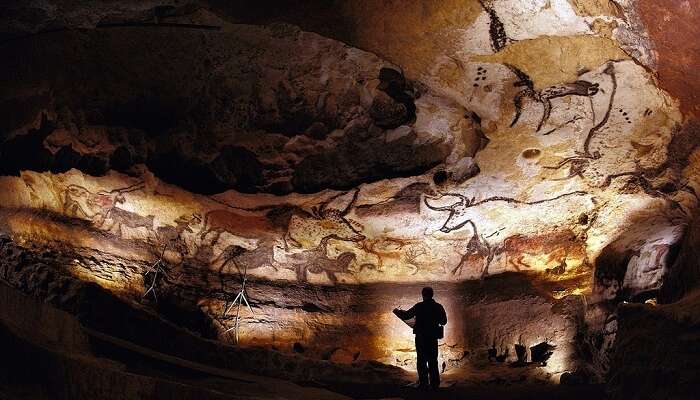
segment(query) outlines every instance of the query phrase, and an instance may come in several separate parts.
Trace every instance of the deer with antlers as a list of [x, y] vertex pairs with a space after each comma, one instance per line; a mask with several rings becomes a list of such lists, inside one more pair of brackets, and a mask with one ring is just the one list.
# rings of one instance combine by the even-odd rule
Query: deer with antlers
[[302, 242], [314, 242], [318, 237], [325, 238], [331, 236], [337, 240], [357, 242], [365, 239], [365, 236], [353, 224], [347, 217], [358, 197], [359, 189], [356, 188], [350, 200], [342, 209], [328, 207], [332, 202], [337, 199], [348, 194], [350, 192], [344, 192], [333, 196], [323, 202], [318, 206], [312, 207], [311, 213], [305, 211], [299, 208], [294, 210], [291, 216], [287, 230], [283, 238], [285, 250], [289, 250], [291, 244], [298, 248], [304, 247]]
[[186, 232], [193, 233], [191, 226], [202, 221], [200, 214], [195, 213], [188, 217], [183, 215], [177, 218], [174, 226], [170, 225], [166, 225], [157, 227], [155, 233], [156, 242], [165, 245], [175, 251], [182, 256], [188, 253], [188, 247], [182, 236]]
[[403, 249], [407, 246], [408, 242], [397, 238], [386, 237], [386, 238], [369, 239], [361, 241], [360, 245], [362, 250], [367, 253], [375, 256], [377, 260], [375, 264], [367, 263], [360, 265], [360, 270], [366, 268], [378, 271], [383, 271], [385, 262], [388, 260], [400, 261]]

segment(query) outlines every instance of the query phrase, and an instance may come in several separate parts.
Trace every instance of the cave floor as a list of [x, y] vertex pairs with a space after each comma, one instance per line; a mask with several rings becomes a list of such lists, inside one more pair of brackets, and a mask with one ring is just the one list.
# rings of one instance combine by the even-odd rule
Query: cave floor
[[[99, 354], [129, 366], [127, 371], [140, 375], [169, 380], [215, 392], [247, 398], [266, 398], [282, 394], [289, 399], [305, 399], [312, 395], [314, 399], [341, 399], [345, 396], [355, 399], [504, 399], [605, 399], [603, 385], [562, 386], [555, 383], [537, 366], [514, 367], [507, 364], [486, 363], [455, 368], [443, 374], [440, 391], [425, 391], [417, 389], [416, 384], [400, 385], [393, 383], [381, 384], [373, 383], [349, 384], [338, 383], [314, 384], [293, 383], [234, 371], [223, 371], [216, 368], [209, 370], [194, 369], [162, 362], [159, 356], [135, 356], [133, 351], [124, 352], [125, 346], [130, 347], [134, 345], [121, 343], [117, 346], [106, 342], [99, 344], [93, 341], [93, 346], [100, 347]], [[268, 384], [285, 386], [283, 390], [272, 390]], [[417, 374], [411, 371], [407, 376], [417, 382]], [[392, 371], [384, 371], [388, 378]]]
[[457, 386], [450, 388], [443, 388], [438, 391], [422, 391], [412, 388], [392, 389], [376, 388], [370, 391], [357, 392], [352, 390], [344, 390], [342, 393], [356, 399], [403, 399], [407, 400], [420, 399], [455, 399], [488, 400], [496, 399], [503, 400], [557, 399], [575, 400], [580, 399], [604, 399], [604, 393], [601, 387], [597, 386], [576, 387], [566, 388], [554, 386], [513, 385], [504, 387], [481, 386], [477, 387], [463, 387]]
[[[440, 389], [436, 391], [419, 390], [414, 383], [408, 386], [376, 385], [342, 385], [324, 386], [328, 389], [356, 399], [479, 399], [527, 400], [532, 399], [562, 399], [573, 400], [606, 399], [604, 385], [587, 385], [569, 386], [526, 379], [526, 375], [521, 372], [507, 372], [506, 369], [514, 369], [507, 366], [498, 366], [479, 370], [463, 368], [443, 375]], [[499, 378], [494, 377], [505, 372]], [[516, 377], [520, 381], [511, 379]]]
[[[592, 399], [601, 400], [608, 398], [603, 384], [559, 385], [558, 375], [554, 378], [542, 370], [539, 366], [532, 364], [520, 367], [515, 367], [506, 363], [481, 363], [477, 364], [467, 364], [441, 374], [441, 385], [438, 391], [417, 389], [417, 374], [412, 371], [401, 377], [406, 381], [407, 376], [412, 383], [400, 385], [389, 383], [385, 384], [369, 383], [357, 384], [329, 383], [318, 386], [355, 399], [402, 399], [406, 400], [421, 399], [465, 399], [488, 400], [492, 399], [517, 400], [544, 399], [588, 400]], [[392, 373], [386, 370], [387, 377]], [[306, 385], [316, 386], [313, 382]]]
[[[14, 327], [0, 325], [0, 338], [7, 356], [0, 365], [0, 373], [6, 366], [5, 375], [12, 369], [27, 372], [18, 374], [28, 379], [10, 379], [10, 385], [0, 383], [0, 399], [46, 399], [55, 398], [35, 375], [35, 362], [64, 368], [67, 375], [73, 375], [73, 383], [84, 380], [110, 396], [104, 398], [124, 398], [115, 393], [121, 391], [119, 385], [100, 386], [94, 379], [130, 377], [122, 382], [140, 387], [152, 383], [164, 390], [157, 398], [240, 399], [293, 399], [340, 400], [349, 398], [362, 399], [603, 399], [604, 394], [602, 386], [563, 386], [547, 383], [541, 368], [534, 365], [516, 368], [503, 364], [486, 364], [453, 369], [443, 375], [443, 387], [437, 392], [420, 391], [413, 385], [396, 384], [397, 380], [386, 374], [386, 385], [375, 382], [346, 384], [340, 383], [310, 384], [266, 377], [212, 367], [166, 355], [86, 328], [79, 328], [91, 337], [91, 354], [73, 354], [60, 346], [56, 348], [35, 342], [37, 333]], [[13, 303], [20, 311], [36, 302], [25, 298], [18, 298]], [[59, 326], [72, 317], [60, 313]], [[416, 381], [413, 373], [403, 377]], [[6, 289], [6, 297], [17, 295]]]
[[[155, 314], [121, 301], [109, 291], [65, 277], [76, 285], [70, 290], [78, 298], [85, 298], [80, 307], [68, 308], [72, 313], [59, 310], [44, 300], [46, 294], [30, 296], [10, 284], [0, 285], [3, 305], [0, 320], [15, 327], [6, 331], [7, 340], [0, 340], [0, 350], [13, 351], [15, 357], [0, 357], [0, 398], [52, 398], [42, 387], [46, 381], [59, 388], [69, 390], [77, 385], [67, 385], [61, 380], [49, 380], [55, 373], [63, 371], [86, 388], [108, 390], [120, 387], [111, 381], [121, 380], [139, 391], [146, 387], [158, 387], [158, 394], [165, 398], [321, 399], [384, 399], [389, 398], [420, 399], [424, 398], [525, 399], [536, 398], [599, 399], [604, 397], [603, 388], [596, 386], [562, 386], [553, 384], [542, 368], [532, 365], [516, 368], [500, 363], [466, 364], [462, 367], [449, 370], [443, 376], [443, 386], [439, 392], [424, 392], [406, 384], [416, 380], [416, 376], [398, 368], [369, 363], [369, 368], [323, 363], [295, 355], [273, 354], [268, 351], [230, 347], [202, 339], [169, 324]], [[522, 276], [508, 275], [495, 280], [489, 279], [465, 288], [458, 285], [435, 285], [439, 294], [451, 290], [466, 289], [466, 293], [479, 298], [493, 285], [508, 280], [506, 287], [522, 287]], [[420, 285], [384, 285], [359, 286], [360, 299], [373, 300], [371, 293], [379, 293], [393, 299], [405, 293], [419, 293]], [[62, 336], [47, 343], [45, 337], [65, 330], [82, 339], [76, 348], [52, 348], [61, 342]], [[35, 374], [35, 364], [25, 356], [32, 353], [52, 367], [45, 370], [45, 380]], [[26, 385], [17, 385], [8, 373], [19, 370], [27, 380]], [[38, 310], [52, 318], [34, 318]], [[266, 368], [274, 359], [281, 362], [272, 369]], [[61, 259], [52, 254], [49, 261], [60, 264]], [[275, 371], [283, 366], [290, 366], [291, 371]], [[101, 384], [94, 379], [101, 379], [112, 383]], [[170, 392], [160, 393], [167, 388], [176, 396], [169, 396]], [[44, 265], [29, 259], [32, 265]], [[18, 252], [18, 254], [38, 254], [33, 252]], [[306, 382], [309, 376], [317, 382]], [[103, 316], [120, 316], [115, 319]], [[16, 286], [23, 287], [18, 280]]]

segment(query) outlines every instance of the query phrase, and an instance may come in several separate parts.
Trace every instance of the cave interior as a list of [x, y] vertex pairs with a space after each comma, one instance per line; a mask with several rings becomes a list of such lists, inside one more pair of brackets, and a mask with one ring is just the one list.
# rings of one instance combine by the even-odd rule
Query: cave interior
[[[700, 7], [687, 0], [307, 0], [94, 0], [29, 0], [0, 5], [0, 353], [0, 399], [571, 399], [696, 399], [700, 388], [700, 279], [699, 256], [700, 127]], [[449, 317], [438, 347], [442, 386], [429, 394], [416, 388], [416, 356], [413, 331], [391, 311], [418, 303], [422, 287], [430, 286]]]

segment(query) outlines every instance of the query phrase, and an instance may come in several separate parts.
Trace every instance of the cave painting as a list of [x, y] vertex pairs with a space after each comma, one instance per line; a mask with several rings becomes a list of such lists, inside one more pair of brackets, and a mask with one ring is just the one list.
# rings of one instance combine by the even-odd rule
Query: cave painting
[[68, 216], [77, 217], [89, 220], [96, 227], [105, 231], [114, 233], [123, 238], [124, 233], [123, 228], [137, 229], [145, 228], [147, 236], [154, 233], [154, 215], [143, 216], [118, 206], [126, 202], [125, 194], [143, 189], [145, 185], [141, 182], [130, 186], [107, 191], [102, 190], [94, 193], [82, 186], [73, 184], [68, 186], [64, 191], [63, 212]]
[[213, 244], [217, 243], [224, 232], [232, 235], [253, 238], [264, 236], [274, 232], [275, 228], [271, 222], [264, 216], [255, 214], [251, 215], [244, 214], [222, 209], [218, 209], [206, 213], [202, 222], [202, 227], [199, 236], [201, 241]]
[[108, 215], [117, 205], [126, 201], [124, 194], [143, 189], [143, 183], [137, 183], [137, 184], [109, 191], [102, 190], [94, 193], [82, 186], [74, 184], [67, 186], [63, 193], [64, 197], [63, 206], [63, 213], [68, 216], [83, 218], [89, 220], [96, 226], [102, 226], [107, 218]]
[[371, 238], [362, 241], [361, 246], [363, 251], [374, 256], [377, 260], [373, 263], [365, 263], [360, 266], [360, 269], [372, 269], [380, 272], [384, 271], [384, 264], [389, 260], [397, 262], [401, 259], [402, 251], [408, 245], [404, 240], [389, 237], [387, 238], [379, 238], [375, 239]]
[[492, 0], [479, 0], [479, 2], [482, 7], [488, 13], [490, 21], [489, 26], [489, 33], [492, 49], [497, 52], [503, 49], [511, 40], [507, 37], [505, 28], [492, 5]]
[[360, 265], [359, 270], [368, 269], [380, 272], [386, 272], [385, 265], [388, 262], [405, 266], [411, 269], [409, 275], [416, 275], [423, 266], [424, 259], [431, 256], [429, 248], [416, 240], [409, 240], [387, 237], [386, 238], [366, 239], [360, 242], [360, 247], [363, 252], [367, 254], [371, 254], [375, 259], [373, 263], [364, 263]]
[[318, 246], [314, 249], [291, 254], [286, 257], [292, 262], [284, 267], [294, 269], [296, 273], [298, 281], [305, 282], [308, 280], [307, 273], [320, 274], [325, 274], [330, 281], [334, 284], [338, 282], [338, 278], [336, 274], [345, 274], [350, 273], [350, 264], [357, 258], [354, 252], [343, 252], [335, 259], [329, 258], [327, 248], [329, 240], [346, 240], [333, 234], [322, 238]]
[[134, 229], [145, 228], [148, 234], [152, 233], [154, 228], [154, 215], [141, 216], [140, 214], [125, 210], [119, 207], [115, 206], [108, 211], [105, 218], [105, 222], [101, 227], [106, 231], [111, 232], [114, 230], [118, 237], [124, 237], [123, 227]]
[[[26, 168], [20, 177], [0, 176], [0, 210], [0, 227], [31, 243], [54, 233], [62, 248], [81, 254], [74, 270], [71, 256], [57, 263], [56, 273], [30, 273], [42, 263], [24, 263], [15, 272], [4, 266], [6, 278], [32, 290], [61, 294], [50, 298], [74, 308], [73, 287], [59, 268], [112, 289], [123, 285], [122, 301], [141, 296], [161, 299], [161, 306], [141, 305], [173, 323], [200, 330], [203, 338], [226, 338], [208, 319], [220, 321], [226, 333], [232, 292], [249, 274], [257, 307], [242, 343], [304, 352], [304, 366], [316, 355], [332, 362], [344, 358], [406, 364], [404, 339], [382, 318], [387, 304], [421, 282], [436, 282], [450, 299], [449, 310], [461, 319], [447, 333], [443, 368], [486, 360], [548, 363], [547, 377], [566, 371], [569, 378], [593, 375], [588, 363], [597, 353], [586, 348], [589, 321], [605, 329], [590, 328], [591, 342], [607, 351], [615, 340], [613, 305], [592, 297], [590, 275], [607, 263], [615, 268], [614, 299], [656, 295], [666, 277], [676, 278], [679, 242], [686, 234], [651, 240], [652, 233], [686, 224], [697, 207], [694, 183], [700, 161], [700, 151], [679, 134], [685, 121], [653, 70], [670, 60], [644, 61], [636, 53], [654, 50], [631, 6], [612, 1], [480, 0], [476, 2], [432, 2], [414, 14], [398, 14], [398, 21], [432, 20], [440, 25], [428, 44], [410, 40], [416, 29], [365, 31], [361, 22], [347, 45], [287, 25], [247, 26], [226, 23], [226, 35], [205, 35], [214, 52], [163, 51], [154, 68], [168, 76], [153, 81], [149, 67], [158, 45], [139, 52], [138, 78], [121, 83], [117, 104], [103, 96], [110, 81], [76, 90], [36, 82], [6, 104], [41, 108], [62, 130], [41, 139], [36, 147], [46, 153], [52, 168]], [[104, 172], [88, 175], [98, 167], [75, 165], [59, 174], [53, 169], [66, 153], [83, 161], [104, 161]], [[93, 41], [103, 55], [129, 31], [116, 30], [103, 43], [101, 32]], [[177, 81], [178, 66], [196, 66], [205, 59], [204, 75]], [[108, 59], [115, 71], [133, 71], [127, 57]], [[259, 357], [260, 352], [233, 348], [222, 356]], [[618, 11], [605, 16], [588, 10], [609, 4]], [[168, 71], [160, 71], [161, 61], [184, 54]], [[205, 7], [192, 20], [219, 18]], [[93, 47], [76, 45], [81, 59], [89, 59]], [[190, 19], [186, 10], [168, 10], [178, 20]], [[617, 241], [622, 253], [600, 258]], [[176, 47], [186, 49], [190, 41], [182, 31]], [[34, 285], [57, 275], [60, 285]], [[86, 35], [69, 35], [67, 43], [80, 44]], [[53, 68], [49, 78], [61, 83], [61, 70]], [[374, 54], [391, 54], [396, 66]], [[141, 83], [166, 82], [170, 90]], [[180, 105], [163, 120], [160, 111]], [[351, 47], [360, 43], [374, 55]], [[676, 209], [689, 212], [675, 221]], [[320, 378], [344, 374], [335, 369]], [[7, 135], [24, 135], [22, 126]], [[349, 7], [339, 7], [345, 22]], [[0, 154], [11, 154], [1, 142]]]
[[[574, 82], [558, 85], [554, 85], [539, 91], [535, 91], [533, 82], [527, 74], [512, 65], [507, 65], [519, 79], [513, 85], [517, 87], [522, 87], [521, 91], [515, 95], [513, 102], [515, 107], [515, 115], [510, 125], [511, 128], [517, 123], [521, 116], [523, 111], [523, 100], [528, 98], [541, 104], [543, 108], [543, 113], [535, 131], [539, 133], [542, 128], [548, 121], [550, 117], [552, 109], [551, 99], [568, 96], [579, 96], [590, 97], [596, 95], [599, 90], [599, 84], [589, 82], [585, 80], [578, 80]], [[544, 133], [544, 135], [552, 134], [556, 128]]]
[[532, 205], [541, 204], [558, 200], [566, 197], [587, 195], [588, 193], [584, 191], [575, 191], [566, 193], [550, 198], [533, 201], [523, 201], [512, 198], [499, 196], [490, 197], [476, 202], [474, 197], [470, 199], [466, 196], [458, 193], [445, 193], [440, 197], [450, 196], [459, 198], [456, 202], [446, 206], [439, 206], [431, 205], [428, 201], [429, 196], [424, 198], [425, 205], [430, 209], [436, 211], [446, 211], [450, 213], [440, 229], [441, 232], [448, 233], [460, 229], [470, 222], [474, 229], [475, 226], [472, 220], [468, 218], [469, 209], [490, 202], [503, 202], [522, 205]]
[[505, 238], [499, 250], [505, 253], [506, 263], [515, 268], [516, 271], [533, 270], [538, 266], [528, 263], [528, 258], [537, 258], [541, 268], [554, 264], [549, 270], [559, 274], [564, 273], [567, 266], [567, 256], [586, 254], [582, 249], [582, 244], [578, 241], [573, 233], [569, 231], [565, 231], [549, 235], [542, 235], [533, 237], [529, 237], [524, 235], [515, 235]]
[[156, 226], [154, 215], [143, 215], [125, 209], [119, 206], [127, 201], [125, 194], [144, 190], [144, 182], [140, 182], [129, 186], [107, 191], [103, 190], [92, 192], [83, 186], [75, 184], [68, 185], [64, 191], [62, 210], [65, 215], [89, 220], [95, 228], [111, 233], [120, 238], [125, 239], [125, 228], [142, 231], [142, 237], [155, 247], [159, 249], [164, 246], [164, 250], [176, 251], [181, 257], [188, 253], [189, 248], [183, 237], [184, 232], [193, 233], [192, 226], [199, 224], [202, 220], [201, 216], [195, 213], [190, 216], [181, 216], [175, 219], [175, 225], [164, 225]]
[[411, 275], [416, 275], [422, 267], [422, 263], [421, 259], [426, 257], [430, 255], [427, 247], [421, 244], [415, 243], [417, 244], [410, 245], [403, 254], [402, 260], [404, 264], [412, 268]]
[[[536, 205], [556, 201], [571, 196], [578, 196], [589, 195], [585, 191], [575, 191], [550, 198], [533, 201], [522, 201], [512, 198], [497, 196], [488, 198], [477, 202], [459, 193], [444, 193], [441, 197], [449, 196], [458, 198], [458, 201], [446, 206], [438, 206], [430, 204], [428, 195], [424, 199], [425, 206], [434, 211], [448, 211], [449, 215], [439, 230], [444, 233], [450, 233], [469, 225], [472, 231], [471, 237], [468, 241], [463, 252], [460, 252], [460, 259], [454, 268], [450, 271], [452, 275], [459, 276], [465, 268], [473, 265], [481, 259], [481, 278], [488, 276], [490, 266], [496, 255], [506, 253], [506, 265], [511, 265], [518, 271], [532, 267], [523, 261], [530, 254], [545, 255], [547, 259], [546, 264], [553, 260], [558, 262], [557, 267], [565, 266], [565, 260], [570, 251], [569, 247], [558, 244], [551, 244], [551, 248], [545, 244], [546, 240], [539, 240], [520, 235], [511, 236], [497, 244], [490, 243], [487, 238], [480, 234], [474, 221], [467, 215], [470, 208], [489, 202], [503, 202], [522, 205]], [[497, 235], [499, 230], [487, 236]]]
[[[517, 271], [536, 270], [531, 260], [537, 258], [546, 265], [562, 266], [572, 249], [552, 248], [535, 244], [537, 236], [519, 235], [510, 221], [478, 221], [470, 210], [486, 203], [503, 203], [502, 207], [526, 207], [576, 196], [597, 197], [618, 178], [627, 178], [619, 190], [631, 193], [641, 192], [679, 204], [653, 178], [662, 172], [631, 165], [630, 157], [606, 142], [612, 138], [643, 150], [651, 145], [630, 139], [636, 118], [650, 118], [660, 106], [640, 110], [618, 104], [632, 86], [623, 82], [636, 72], [629, 61], [607, 61], [594, 70], [582, 73], [572, 80], [537, 90], [529, 76], [516, 66], [504, 64], [499, 67], [474, 66], [478, 82], [501, 80], [518, 88], [508, 98], [499, 100], [499, 106], [515, 104], [515, 115], [508, 109], [497, 119], [501, 127], [511, 127], [513, 133], [537, 140], [518, 152], [531, 165], [538, 165], [542, 186], [537, 188], [544, 199], [522, 202], [515, 193], [525, 193], [517, 184], [490, 194], [505, 193], [479, 200], [464, 193], [471, 183], [447, 180], [438, 182], [426, 174], [399, 182], [390, 180], [391, 191], [377, 190], [379, 183], [343, 191], [290, 196], [280, 200], [244, 201], [248, 208], [240, 207], [235, 195], [225, 202], [217, 196], [199, 198], [187, 207], [188, 213], [160, 213], [157, 209], [135, 208], [126, 202], [142, 188], [142, 182], [112, 190], [91, 191], [78, 184], [69, 185], [63, 193], [63, 213], [88, 220], [98, 229], [109, 232], [122, 239], [141, 239], [158, 250], [164, 244], [182, 260], [207, 265], [223, 274], [251, 271], [266, 278], [308, 280], [310, 274], [325, 276], [333, 284], [344, 274], [352, 275], [358, 282], [387, 279], [462, 279], [466, 270], [484, 277], [495, 260]], [[446, 239], [425, 234], [425, 228], [407, 233], [402, 225], [416, 224], [442, 214], [439, 230], [447, 235], [469, 225], [470, 231], [466, 239]], [[483, 5], [491, 17], [497, 46], [501, 48], [510, 42], [486, 0]], [[503, 137], [485, 128], [495, 120], [491, 117], [476, 133], [490, 132], [491, 142], [480, 146], [478, 152], [488, 153], [489, 148], [504, 146]], [[490, 185], [484, 176], [494, 174], [487, 161], [479, 159], [483, 172], [467, 179]], [[672, 190], [693, 192], [692, 186], [678, 184]], [[536, 129], [528, 129], [522, 121], [535, 119]], [[502, 229], [508, 229], [505, 238], [494, 238]], [[482, 124], [481, 118], [469, 111], [476, 124]], [[532, 215], [538, 215], [542, 209], [533, 206]], [[444, 205], [447, 198], [456, 198], [452, 204]], [[377, 228], [376, 219], [381, 220], [382, 229]], [[421, 210], [421, 201], [430, 211]]]
[[230, 266], [233, 265], [239, 274], [244, 275], [248, 271], [268, 266], [277, 271], [279, 268], [274, 256], [274, 242], [265, 241], [261, 241], [256, 248], [249, 250], [237, 245], [231, 245], [222, 250], [220, 253], [210, 264], [218, 269], [220, 274], [224, 274], [230, 271]]
[[156, 242], [165, 245], [166, 249], [175, 251], [182, 257], [188, 253], [189, 248], [183, 237], [184, 232], [194, 233], [191, 226], [201, 223], [202, 219], [200, 215], [196, 213], [189, 217], [183, 216], [178, 217], [175, 221], [175, 225], [168, 225], [158, 226], [155, 231]]
[[493, 261], [495, 254], [494, 247], [482, 236], [478, 232], [476, 225], [471, 219], [466, 222], [472, 227], [472, 235], [465, 247], [465, 251], [460, 255], [460, 259], [456, 266], [451, 271], [452, 275], [460, 276], [464, 269], [464, 268], [474, 264], [481, 259], [482, 263], [480, 276], [483, 278], [487, 276], [489, 267]]
[[[589, 165], [592, 160], [597, 160], [601, 158], [601, 154], [598, 150], [591, 152], [590, 146], [593, 139], [603, 128], [607, 123], [614, 105], [615, 96], [617, 91], [617, 79], [615, 73], [614, 62], [609, 62], [602, 72], [610, 77], [611, 86], [608, 105], [604, 115], [599, 122], [589, 129], [583, 143], [582, 150], [576, 152], [576, 156], [566, 157], [554, 166], [545, 166], [545, 168], [557, 170], [569, 165], [569, 172], [567, 176], [559, 179], [568, 179], [576, 177], [582, 177], [585, 170]], [[609, 184], [610, 174], [606, 179], [607, 184]], [[597, 93], [598, 86], [595, 87]], [[595, 113], [593, 116], [595, 121]]]
[[[63, 210], [69, 216], [87, 219], [97, 228], [111, 233], [124, 240], [125, 229], [135, 230], [144, 229], [142, 237], [156, 249], [173, 251], [178, 254], [181, 261], [191, 253], [195, 255], [191, 260], [205, 261], [221, 274], [236, 272], [240, 274], [268, 266], [277, 272], [282, 265], [275, 260], [275, 248], [284, 253], [289, 263], [283, 267], [293, 270], [299, 281], [306, 281], [308, 274], [325, 274], [332, 284], [338, 281], [337, 274], [350, 273], [350, 265], [356, 258], [356, 253], [345, 251], [336, 258], [328, 257], [328, 243], [332, 240], [358, 243], [365, 238], [347, 217], [357, 199], [358, 191], [354, 191], [344, 207], [340, 209], [329, 207], [329, 203], [351, 192], [340, 193], [313, 207], [310, 213], [297, 206], [266, 206], [256, 209], [246, 209], [230, 206], [232, 210], [217, 209], [201, 214], [182, 215], [176, 218], [173, 225], [168, 224], [156, 226], [154, 215], [144, 216], [118, 206], [128, 201], [124, 194], [144, 189], [143, 182], [133, 185], [109, 191], [92, 192], [80, 185], [69, 185], [64, 193]], [[224, 233], [239, 238], [257, 240], [257, 246], [251, 250], [238, 244], [229, 244], [231, 239], [221, 240]], [[302, 246], [315, 238], [317, 234], [324, 234], [315, 248], [307, 249]], [[285, 223], [280, 224], [279, 214], [290, 214]], [[408, 258], [415, 269], [415, 258], [423, 254], [418, 250], [413, 258]]]
[[349, 192], [344, 192], [333, 196], [317, 205], [313, 206], [310, 213], [298, 207], [293, 208], [284, 239], [285, 248], [289, 249], [291, 245], [297, 248], [306, 247], [322, 238], [326, 238], [332, 235], [334, 239], [343, 241], [356, 242], [366, 238], [361, 232], [362, 227], [356, 227], [357, 223], [348, 219], [347, 215], [352, 209], [358, 197], [359, 189], [352, 190], [352, 195], [346, 205], [340, 208], [329, 207], [333, 201], [347, 197]]
[[[493, 196], [479, 201], [457, 192], [437, 192], [428, 184], [410, 181], [397, 194], [411, 187], [421, 188], [418, 195], [399, 199], [391, 197], [372, 203], [363, 198], [364, 205], [355, 208], [361, 189], [340, 192], [320, 201], [292, 201], [246, 209], [227, 204], [228, 209], [203, 210], [190, 216], [179, 216], [173, 225], [156, 226], [153, 215], [140, 215], [118, 206], [126, 201], [124, 194], [141, 189], [142, 184], [93, 193], [78, 185], [71, 185], [66, 189], [63, 209], [66, 214], [91, 220], [96, 227], [112, 232], [123, 238], [125, 229], [146, 231], [149, 242], [164, 243], [182, 257], [209, 249], [211, 255], [205, 260], [222, 273], [239, 272], [246, 269], [253, 270], [268, 266], [275, 272], [291, 268], [299, 281], [306, 281], [309, 273], [325, 275], [332, 284], [338, 282], [338, 274], [353, 273], [351, 266], [355, 260], [359, 266], [355, 272], [370, 270], [390, 276], [416, 276], [420, 271], [434, 276], [440, 269], [432, 258], [444, 249], [424, 244], [425, 237], [402, 238], [365, 233], [363, 225], [374, 214], [395, 210], [397, 217], [406, 214], [421, 198], [420, 192], [457, 198], [454, 204], [437, 206], [433, 202], [439, 198], [423, 195], [423, 202], [430, 210], [449, 213], [439, 230], [447, 234], [470, 224], [472, 236], [458, 252], [459, 258], [448, 271], [443, 262], [442, 273], [460, 277], [465, 268], [473, 266], [485, 277], [496, 256], [506, 253], [505, 262], [516, 270], [533, 269], [527, 259], [529, 254], [541, 251], [550, 255], [550, 261], [561, 265], [565, 254], [559, 254], [557, 249], [527, 248], [528, 237], [513, 236], [491, 243], [486, 235], [477, 230], [477, 224], [469, 217], [469, 209], [490, 202], [499, 202], [529, 206], [574, 196], [593, 195], [590, 191], [574, 191], [541, 200], [524, 201], [504, 196]], [[603, 156], [591, 145], [609, 119], [617, 88], [614, 62], [603, 65], [601, 74], [609, 77], [611, 87], [581, 79], [565, 84], [552, 86], [536, 93], [545, 110], [538, 128], [546, 125], [551, 108], [544, 105], [552, 99], [567, 96], [591, 97], [602, 91], [609, 96], [605, 114], [587, 131], [582, 148], [575, 156], [566, 158], [550, 169], [570, 167], [570, 177], [554, 177], [549, 180], [566, 180], [582, 175], [591, 162]], [[640, 171], [614, 173], [606, 176], [605, 187], [616, 177], [626, 176], [631, 179], [629, 185], [641, 186], [647, 194], [661, 196], [660, 192]], [[355, 248], [337, 257], [328, 256], [331, 241], [343, 242]], [[250, 244], [230, 243], [228, 235], [256, 241], [257, 245], [250, 251]], [[275, 259], [275, 251], [283, 253], [288, 265]], [[525, 92], [533, 87], [527, 85], [518, 95], [522, 99], [531, 97]], [[280, 275], [263, 272], [266, 276], [274, 279]], [[360, 218], [361, 223], [351, 219], [351, 214]], [[517, 114], [511, 124], [519, 122]], [[338, 245], [345, 251], [348, 246]], [[225, 233], [228, 239], [220, 240]], [[418, 209], [415, 218], [420, 218]]]

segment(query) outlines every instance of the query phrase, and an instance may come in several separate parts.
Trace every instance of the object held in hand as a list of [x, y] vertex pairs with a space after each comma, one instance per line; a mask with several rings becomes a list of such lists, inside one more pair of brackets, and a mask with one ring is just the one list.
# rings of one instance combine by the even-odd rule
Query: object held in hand
[[401, 315], [404, 310], [398, 309], [400, 308], [395, 308], [393, 311], [394, 315], [395, 315], [410, 327], [414, 329], [415, 323], [415, 317], [409, 318], [411, 319], [406, 319], [402, 318], [402, 315]]

